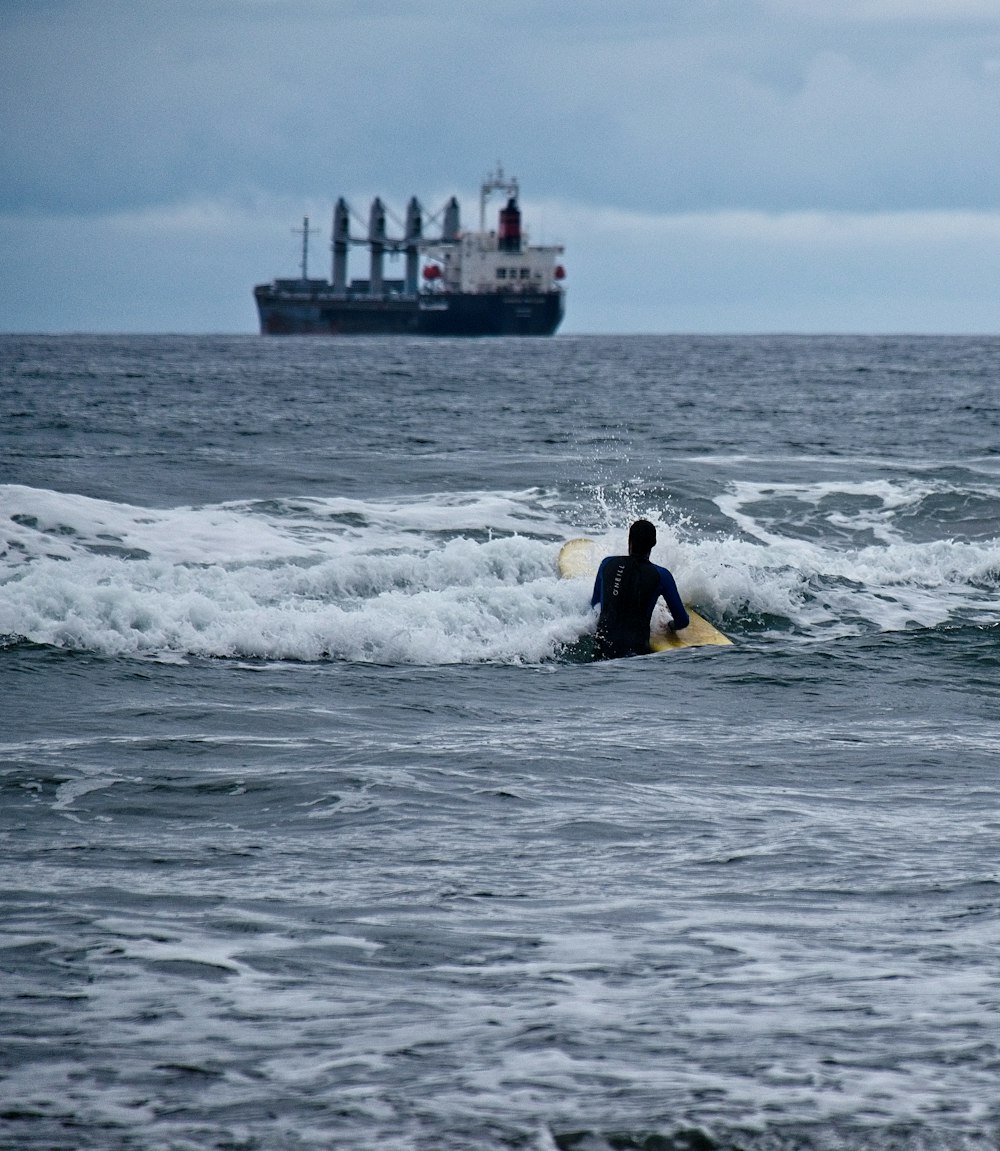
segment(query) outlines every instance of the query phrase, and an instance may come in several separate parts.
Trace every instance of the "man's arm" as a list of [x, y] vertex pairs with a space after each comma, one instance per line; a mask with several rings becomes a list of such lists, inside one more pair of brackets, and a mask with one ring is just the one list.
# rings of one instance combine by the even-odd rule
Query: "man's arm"
[[682, 630], [688, 626], [690, 622], [689, 616], [682, 601], [672, 574], [666, 568], [658, 568], [660, 575], [660, 593], [665, 601], [671, 616], [672, 627], [676, 631]]
[[605, 559], [600, 566], [595, 581], [591, 602], [591, 607], [596, 607], [601, 605], [602, 591], [603, 582], [602, 578]]

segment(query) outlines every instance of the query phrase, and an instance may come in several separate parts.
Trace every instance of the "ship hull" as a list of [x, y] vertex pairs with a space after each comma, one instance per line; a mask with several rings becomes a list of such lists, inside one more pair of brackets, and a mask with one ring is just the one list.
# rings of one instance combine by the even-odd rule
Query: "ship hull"
[[261, 285], [254, 289], [262, 335], [416, 335], [439, 336], [550, 336], [557, 330], [565, 311], [562, 291], [530, 293], [448, 293], [378, 298], [336, 295], [322, 292], [300, 293], [277, 291], [270, 285]]

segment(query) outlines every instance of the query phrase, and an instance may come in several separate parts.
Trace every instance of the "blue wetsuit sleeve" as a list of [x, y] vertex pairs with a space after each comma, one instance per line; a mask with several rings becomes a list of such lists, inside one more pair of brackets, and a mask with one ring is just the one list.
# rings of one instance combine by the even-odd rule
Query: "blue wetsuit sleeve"
[[606, 559], [601, 562], [596, 578], [591, 600], [591, 607], [601, 606], [602, 588], [602, 575], [605, 564], [607, 561]]
[[668, 570], [657, 565], [657, 569], [660, 574], [660, 583], [659, 594], [663, 596], [669, 610], [675, 630], [681, 630], [689, 625], [690, 620], [679, 593], [673, 576]]

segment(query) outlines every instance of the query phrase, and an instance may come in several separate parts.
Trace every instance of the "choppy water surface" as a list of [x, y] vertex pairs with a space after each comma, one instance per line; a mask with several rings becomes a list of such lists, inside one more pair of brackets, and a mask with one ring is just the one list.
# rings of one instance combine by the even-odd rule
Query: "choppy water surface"
[[[1000, 339], [580, 338], [482, 341], [0, 338], [0, 1147], [144, 1148], [653, 1149], [989, 1148], [1000, 1144], [1000, 819], [999, 782]], [[651, 517], [685, 598], [733, 637], [736, 645], [598, 665], [588, 662], [589, 585], [556, 578], [559, 544], [581, 534], [616, 552], [634, 515]]]

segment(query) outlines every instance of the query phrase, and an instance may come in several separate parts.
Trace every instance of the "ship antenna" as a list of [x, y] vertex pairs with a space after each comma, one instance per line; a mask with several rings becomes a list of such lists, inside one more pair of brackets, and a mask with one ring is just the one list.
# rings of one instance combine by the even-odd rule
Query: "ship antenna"
[[293, 234], [301, 234], [302, 238], [301, 277], [304, 282], [308, 279], [308, 246], [310, 233], [320, 234], [321, 229], [311, 229], [309, 223], [309, 219], [307, 215], [303, 219], [303, 224], [301, 228], [292, 228]]

